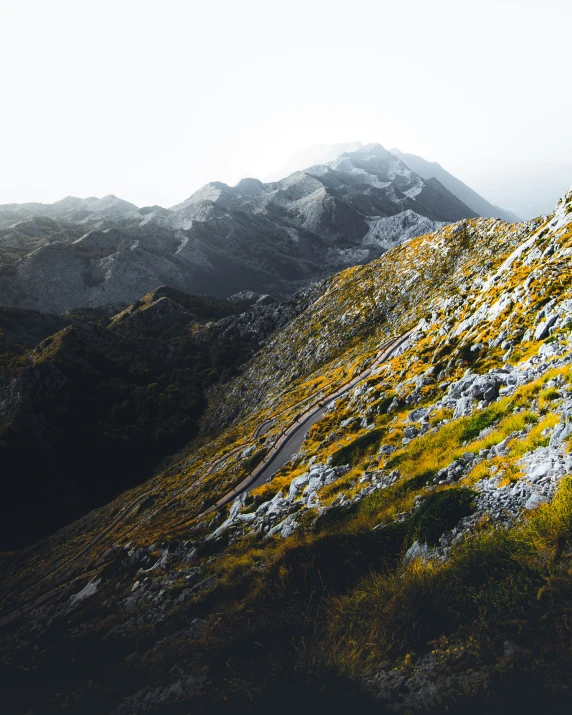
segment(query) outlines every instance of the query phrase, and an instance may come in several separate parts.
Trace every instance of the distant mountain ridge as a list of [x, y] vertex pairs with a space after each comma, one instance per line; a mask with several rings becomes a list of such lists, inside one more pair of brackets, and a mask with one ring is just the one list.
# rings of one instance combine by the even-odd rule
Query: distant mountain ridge
[[464, 203], [481, 216], [499, 218], [508, 222], [518, 222], [522, 220], [519, 216], [498, 206], [493, 205], [464, 183], [446, 170], [438, 162], [430, 162], [417, 155], [402, 152], [394, 147], [390, 152], [399, 157], [412, 171], [425, 179], [435, 178]]
[[[520, 216], [497, 205], [492, 204], [463, 182], [447, 171], [438, 162], [430, 162], [419, 156], [402, 152], [398, 149], [394, 148], [389, 151], [402, 160], [409, 169], [424, 179], [435, 178], [460, 200], [481, 217], [495, 217], [510, 222], [519, 222], [523, 220]], [[333, 144], [317, 144], [296, 153], [285, 163], [281, 169], [270, 174], [265, 180], [278, 180], [290, 173], [300, 170], [315, 163], [327, 163], [333, 161], [343, 153], [357, 150], [365, 146], [360, 142], [346, 142]], [[540, 209], [536, 214], [532, 213], [526, 216], [539, 215], [544, 212]]]
[[448, 223], [477, 215], [434, 178], [423, 179], [379, 144], [371, 144], [343, 154], [328, 164], [319, 164], [267, 185], [256, 179], [243, 179], [234, 188], [220, 182], [209, 183], [182, 203], [167, 210], [157, 206], [139, 208], [112, 195], [102, 199], [69, 197], [48, 206], [29, 204], [0, 206], [0, 304], [61, 313], [75, 308], [130, 304], [161, 285], [225, 298], [244, 289], [284, 297], [343, 268], [369, 262], [399, 242], [435, 230]]

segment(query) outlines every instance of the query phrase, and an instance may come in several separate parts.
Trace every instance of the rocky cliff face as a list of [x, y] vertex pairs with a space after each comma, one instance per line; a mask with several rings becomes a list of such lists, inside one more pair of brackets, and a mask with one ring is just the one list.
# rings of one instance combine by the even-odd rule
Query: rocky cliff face
[[[567, 711], [571, 660], [572, 388], [572, 191], [550, 216], [514, 226], [492, 219], [467, 219], [395, 247], [376, 260], [325, 279], [314, 293], [306, 293], [284, 326], [277, 310], [277, 328], [226, 385], [209, 387], [202, 433], [149, 480], [21, 554], [2, 557], [11, 578], [2, 584], [2, 659], [8, 696], [21, 710], [132, 713], [267, 711], [279, 702], [285, 711], [296, 711], [302, 701], [316, 712], [363, 707], [399, 712], [482, 712]], [[266, 461], [310, 404], [319, 409], [315, 422], [270, 480], [237, 495], [233, 490]], [[244, 312], [198, 328], [206, 335], [224, 334], [227, 320], [240, 335], [250, 320]], [[146, 302], [127, 312], [114, 331], [134, 320], [145, 320]], [[268, 303], [262, 300], [253, 319], [263, 325]], [[396, 335], [404, 338], [391, 353], [382, 349]], [[54, 673], [74, 673], [66, 683], [54, 682]], [[148, 303], [162, 313], [165, 294]]]
[[223, 297], [245, 289], [283, 297], [345, 267], [368, 262], [395, 244], [475, 214], [434, 179], [424, 181], [380, 145], [372, 145], [344, 154], [331, 164], [315, 166], [268, 185], [248, 178], [232, 188], [221, 183], [208, 184], [183, 203], [168, 210], [157, 207], [138, 208], [113, 196], [102, 199], [67, 199], [48, 206], [29, 204], [0, 207], [0, 304], [60, 312], [84, 306], [129, 305], [160, 285]]

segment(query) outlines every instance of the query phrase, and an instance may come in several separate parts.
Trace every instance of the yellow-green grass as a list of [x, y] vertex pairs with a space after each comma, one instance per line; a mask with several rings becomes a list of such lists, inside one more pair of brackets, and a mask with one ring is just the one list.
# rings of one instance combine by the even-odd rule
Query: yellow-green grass
[[569, 597], [572, 593], [572, 570], [566, 555], [572, 536], [572, 477], [563, 480], [553, 502], [541, 507], [513, 529], [493, 528], [484, 523], [467, 537], [446, 562], [417, 560], [394, 571], [386, 570], [369, 574], [345, 594], [330, 598], [323, 608], [314, 660], [351, 677], [364, 675], [373, 665], [425, 652], [428, 644], [446, 640], [447, 636], [454, 636], [477, 651], [484, 651], [520, 631], [540, 629], [541, 638], [535, 635], [536, 647], [549, 649], [549, 639], [561, 637], [569, 642], [572, 634], [571, 608]]

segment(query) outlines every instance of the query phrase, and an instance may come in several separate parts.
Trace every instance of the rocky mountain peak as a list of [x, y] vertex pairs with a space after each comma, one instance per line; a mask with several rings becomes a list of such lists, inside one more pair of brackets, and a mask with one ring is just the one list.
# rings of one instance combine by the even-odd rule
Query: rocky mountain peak
[[[233, 188], [221, 182], [211, 182], [169, 210], [149, 207], [141, 209], [112, 195], [97, 199], [68, 199], [37, 209], [22, 206], [3, 214], [0, 206], [0, 264], [6, 268], [0, 285], [1, 303], [59, 312], [80, 307], [131, 303], [164, 283], [176, 289], [225, 297], [245, 289], [282, 298], [340, 269], [370, 261], [395, 244], [475, 213], [436, 182], [423, 180], [377, 143], [346, 152], [329, 164], [314, 166], [267, 185], [256, 179], [243, 179]], [[40, 213], [56, 223], [32, 231], [14, 226], [14, 217], [31, 218]], [[41, 252], [54, 242], [61, 245], [57, 252], [48, 251], [44, 260]]]

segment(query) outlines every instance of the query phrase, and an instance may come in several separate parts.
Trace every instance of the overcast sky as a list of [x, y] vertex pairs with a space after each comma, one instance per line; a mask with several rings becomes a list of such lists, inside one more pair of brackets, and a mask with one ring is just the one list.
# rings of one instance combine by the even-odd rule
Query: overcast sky
[[374, 141], [434, 160], [492, 200], [512, 208], [532, 184], [540, 191], [560, 192], [572, 185], [572, 93], [570, 89], [570, 35], [572, 4], [567, 0], [482, 0], [477, 3], [441, 0], [376, 1], [352, 0], [227, 1], [129, 0], [0, 0], [0, 201], [53, 201], [70, 194], [84, 196], [113, 193], [139, 204], [173, 205], [212, 179], [233, 184], [242, 177], [270, 175], [300, 149], [318, 143]]

